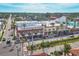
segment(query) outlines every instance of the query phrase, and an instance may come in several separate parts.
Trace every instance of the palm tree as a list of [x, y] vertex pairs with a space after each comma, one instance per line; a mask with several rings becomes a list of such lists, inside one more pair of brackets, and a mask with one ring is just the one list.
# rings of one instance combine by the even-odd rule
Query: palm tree
[[54, 54], [56, 56], [61, 56], [63, 54], [62, 51], [54, 51], [53, 55]]
[[43, 40], [42, 41], [41, 46], [43, 53], [45, 52], [44, 49], [45, 48], [44, 44], [45, 44]]
[[43, 33], [43, 37], [41, 45], [42, 47], [42, 51], [45, 52], [44, 49], [44, 43], [45, 31], [44, 32], [45, 27], [47, 26], [42, 24], [43, 28], [43, 32], [41, 33]]
[[33, 35], [31, 35], [32, 42], [31, 49], [31, 56], [33, 53], [33, 38], [34, 40]]
[[65, 56], [68, 55], [69, 51], [71, 48], [71, 46], [67, 43], [65, 43], [64, 46], [64, 54]]
[[63, 28], [63, 24], [60, 24], [61, 30]]
[[20, 39], [22, 50], [22, 56], [23, 54], [23, 45], [26, 40], [22, 37], [20, 37]]
[[[55, 30], [57, 37], [59, 33], [59, 31], [58, 33], [59, 27], [57, 25], [56, 30], [56, 32]], [[55, 46], [55, 50], [56, 52], [56, 48]], [[57, 40], [58, 40], [58, 39], [57, 38]]]

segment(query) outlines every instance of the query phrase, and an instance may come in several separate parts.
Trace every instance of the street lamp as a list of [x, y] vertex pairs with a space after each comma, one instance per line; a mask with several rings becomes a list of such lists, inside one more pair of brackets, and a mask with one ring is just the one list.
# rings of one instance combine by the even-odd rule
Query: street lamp
[[[30, 45], [29, 42], [30, 42], [28, 38], [27, 40], [28, 46]], [[29, 56], [29, 52], [27, 50], [27, 52]]]

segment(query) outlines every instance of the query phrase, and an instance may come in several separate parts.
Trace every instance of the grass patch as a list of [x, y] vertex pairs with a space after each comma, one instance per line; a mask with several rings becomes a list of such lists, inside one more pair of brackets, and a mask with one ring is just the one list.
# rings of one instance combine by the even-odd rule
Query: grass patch
[[0, 31], [0, 42], [2, 40], [5, 28], [6, 28], [6, 25], [4, 25], [3, 31]]
[[4, 31], [2, 32], [0, 32], [0, 40], [1, 42], [4, 32]]
[[[33, 46], [35, 51], [37, 49], [39, 48], [36, 48], [40, 46], [40, 49], [44, 48], [57, 46], [60, 45], [64, 45], [66, 43], [71, 43], [79, 41], [79, 37], [73, 37], [71, 38], [59, 40], [48, 42], [44, 42], [37, 44]], [[31, 48], [30, 45], [29, 48]], [[32, 47], [32, 49], [33, 49], [33, 48]]]

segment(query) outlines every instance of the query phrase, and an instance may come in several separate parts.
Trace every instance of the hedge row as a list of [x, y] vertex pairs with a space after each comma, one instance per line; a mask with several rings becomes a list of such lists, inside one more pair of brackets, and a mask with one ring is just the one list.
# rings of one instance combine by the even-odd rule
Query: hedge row
[[50, 42], [46, 41], [48, 42], [44, 42], [34, 45], [30, 45], [27, 47], [29, 51], [30, 50], [35, 50], [44, 48], [57, 46], [58, 45], [62, 45], [66, 43], [72, 43], [78, 41], [79, 41], [79, 37], [72, 37], [74, 38], [65, 39], [53, 41]]
[[1, 35], [0, 40], [1, 42], [4, 32], [4, 30]]

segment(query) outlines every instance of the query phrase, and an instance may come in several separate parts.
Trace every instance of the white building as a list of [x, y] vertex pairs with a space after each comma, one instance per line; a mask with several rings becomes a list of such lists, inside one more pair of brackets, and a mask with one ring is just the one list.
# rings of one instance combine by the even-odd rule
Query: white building
[[54, 21], [53, 19], [54, 22], [58, 22], [62, 24], [66, 22], [66, 16], [62, 16], [58, 18], [57, 17]]
[[0, 18], [0, 30], [3, 29], [3, 23], [5, 19], [1, 17]]
[[42, 29], [42, 24], [40, 22], [36, 21], [16, 21], [17, 30], [20, 30], [18, 31], [23, 30], [27, 30], [38, 29]]
[[62, 25], [59, 23], [57, 23], [52, 20], [53, 21], [16, 21], [16, 29], [18, 33], [27, 33], [26, 36], [28, 36], [30, 32], [32, 35], [38, 34], [41, 35], [39, 34], [44, 35], [46, 33], [49, 35], [50, 32], [52, 35], [53, 31], [59, 30], [63, 30], [64, 28], [59, 27]]
[[0, 32], [2, 28], [2, 24], [4, 23], [0, 22]]

